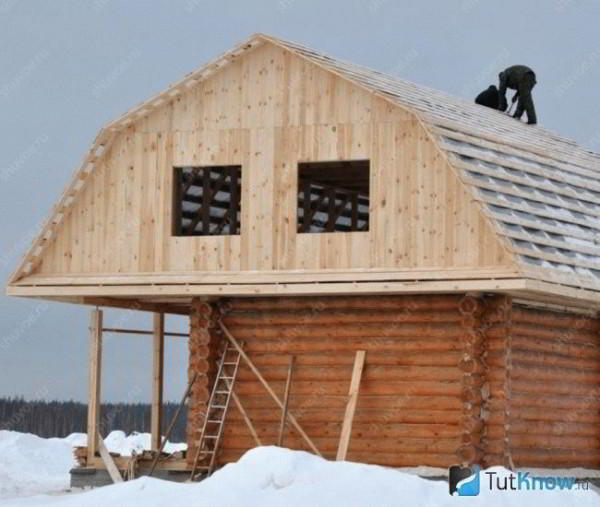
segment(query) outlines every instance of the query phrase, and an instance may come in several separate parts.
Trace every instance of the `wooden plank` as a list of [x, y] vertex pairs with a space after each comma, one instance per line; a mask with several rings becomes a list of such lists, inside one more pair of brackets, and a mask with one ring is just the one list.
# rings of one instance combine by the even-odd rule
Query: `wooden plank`
[[337, 269], [305, 269], [262, 271], [251, 270], [223, 272], [212, 271], [171, 273], [167, 272], [153, 273], [121, 273], [66, 275], [55, 276], [33, 275], [22, 281], [13, 284], [13, 286], [41, 285], [96, 285], [159, 284], [180, 283], [185, 284], [196, 283], [227, 284], [241, 280], [245, 283], [290, 283], [308, 281], [343, 281], [428, 280], [443, 279], [450, 280], [495, 278], [516, 278], [520, 273], [515, 269], [478, 269], [450, 267], [444, 270], [433, 268], [418, 269], [406, 268], [390, 268], [386, 269], [372, 268]]
[[[156, 335], [155, 331], [143, 330], [132, 329], [116, 328], [103, 328], [104, 333], [124, 334], [137, 335]], [[189, 337], [189, 333], [185, 333], [165, 332], [163, 331], [162, 335], [165, 337], [169, 336], [172, 337]], [[163, 313], [161, 312], [154, 312], [157, 313]]]
[[89, 371], [88, 392], [87, 438], [88, 456], [95, 456], [98, 450], [98, 438], [100, 418], [101, 388], [102, 372], [102, 328], [103, 312], [98, 309], [93, 309], [90, 313], [88, 355], [88, 367]]
[[[45, 286], [7, 286], [6, 294], [12, 296], [34, 296], [50, 298], [64, 296], [100, 296], [115, 297], [120, 296], [133, 297], [168, 296], [190, 297], [199, 296], [292, 295], [306, 295], [333, 294], [338, 295], [447, 293], [473, 291], [490, 291], [523, 290], [527, 284], [525, 279], [517, 278], [513, 279], [477, 280], [425, 281], [407, 283], [394, 281], [390, 282], [358, 282], [273, 284], [265, 284], [193, 285], [125, 285], [109, 287], [105, 286], [67, 286], [63, 287]], [[586, 296], [591, 300], [600, 301], [600, 293], [589, 291], [580, 291], [578, 297]], [[559, 288], [549, 283], [548, 288], [553, 288], [550, 293]]]
[[114, 461], [106, 447], [103, 439], [101, 435], [98, 435], [98, 446], [101, 457], [108, 472], [114, 484], [123, 482], [123, 479]]
[[232, 397], [238, 409], [242, 415], [243, 419], [255, 442], [258, 447], [262, 445], [261, 441], [251, 420], [243, 406], [239, 398], [235, 392], [232, 392]]
[[359, 387], [365, 360], [366, 351], [357, 351], [350, 384], [349, 397], [343, 421], [342, 427], [336, 459], [338, 461], [342, 461], [346, 459], [349, 446], [354, 415], [358, 399]]
[[[156, 466], [156, 470], [168, 470], [188, 472], [189, 474], [190, 468], [186, 459], [177, 458], [179, 459], [171, 459], [164, 461], [160, 461]], [[128, 468], [131, 458], [123, 456], [111, 456], [113, 461], [119, 470], [125, 472]], [[106, 467], [101, 457], [95, 457], [97, 458], [88, 459], [87, 464], [87, 468], [105, 469]], [[138, 459], [137, 466], [138, 471], [148, 471], [151, 466], [151, 461]]]
[[290, 356], [289, 363], [285, 388], [284, 393], [284, 398], [282, 411], [281, 416], [277, 445], [281, 447], [283, 442], [283, 438], [287, 416], [289, 397], [292, 374], [294, 362], [294, 356]]
[[153, 318], [153, 345], [152, 368], [152, 395], [151, 418], [151, 450], [157, 451], [161, 445], [161, 433], [163, 414], [164, 360], [164, 340], [165, 336], [164, 329], [164, 313], [154, 313]]
[[175, 424], [184, 405], [186, 401], [190, 395], [192, 388], [198, 376], [198, 373], [195, 373], [192, 378], [189, 382], [186, 390], [183, 395], [179, 405], [176, 410], [166, 431], [152, 464], [150, 471], [148, 475], [151, 476], [155, 469], [158, 463], [161, 456], [163, 450], [170, 437]]
[[[281, 409], [283, 409], [283, 403], [276, 394], [250, 359], [234, 337], [231, 334], [225, 325], [220, 320], [219, 325], [225, 335], [231, 343], [236, 349], [245, 361], [272, 398]], [[294, 416], [288, 412], [287, 416], [291, 423], [300, 434], [304, 440], [316, 455], [323, 457], [308, 435], [304, 431]]]

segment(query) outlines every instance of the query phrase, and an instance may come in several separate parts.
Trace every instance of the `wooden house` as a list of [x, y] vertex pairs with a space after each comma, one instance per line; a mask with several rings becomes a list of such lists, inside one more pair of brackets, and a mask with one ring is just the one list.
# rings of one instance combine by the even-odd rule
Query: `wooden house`
[[[322, 456], [399, 467], [445, 467], [457, 463], [552, 468], [583, 467], [600, 470], [600, 166], [600, 156], [539, 127], [527, 126], [503, 114], [403, 80], [334, 59], [298, 45], [259, 33], [104, 127], [9, 282], [6, 294], [97, 306], [131, 308], [154, 313], [153, 444], [160, 445], [164, 313], [190, 315], [189, 378], [194, 380], [188, 401], [188, 457], [158, 463], [161, 470], [190, 471], [198, 447], [206, 441], [205, 413], [222, 367], [228, 408], [216, 448], [215, 464], [229, 463], [260, 442], [319, 452]], [[93, 310], [90, 328], [90, 381], [88, 469], [104, 467], [97, 454], [102, 326], [102, 311]], [[231, 371], [219, 365], [224, 343], [238, 355]]]

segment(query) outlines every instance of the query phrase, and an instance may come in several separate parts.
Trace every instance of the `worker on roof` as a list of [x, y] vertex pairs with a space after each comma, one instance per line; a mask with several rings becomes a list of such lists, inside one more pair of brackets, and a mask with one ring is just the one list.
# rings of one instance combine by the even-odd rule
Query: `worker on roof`
[[512, 99], [513, 104], [518, 99], [517, 107], [513, 117], [519, 120], [524, 112], [527, 111], [527, 124], [536, 124], [537, 120], [531, 92], [536, 83], [536, 77], [534, 71], [530, 68], [524, 65], [515, 65], [509, 67], [499, 74], [499, 102], [498, 109], [505, 112], [508, 106], [506, 98], [506, 89], [509, 88], [516, 90], [517, 92]]
[[487, 89], [481, 92], [475, 99], [475, 103], [481, 105], [497, 110], [499, 107], [499, 95], [497, 87], [494, 85], [490, 85]]

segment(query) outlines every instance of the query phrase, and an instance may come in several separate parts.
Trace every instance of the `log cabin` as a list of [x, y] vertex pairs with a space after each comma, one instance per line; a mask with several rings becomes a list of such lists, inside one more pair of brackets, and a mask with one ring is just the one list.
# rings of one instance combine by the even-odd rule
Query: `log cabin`
[[[161, 416], [165, 313], [189, 315], [188, 451], [186, 457], [159, 461], [160, 472], [189, 474], [209, 458], [212, 468], [233, 461], [255, 445], [278, 444], [336, 458], [395, 467], [446, 467], [459, 463], [516, 467], [600, 469], [600, 155], [541, 128], [525, 125], [499, 112], [263, 34], [258, 33], [102, 128], [39, 234], [8, 282], [7, 295], [91, 305], [88, 440], [85, 471], [105, 469], [99, 440], [102, 331], [102, 307], [130, 308], [153, 313], [153, 373], [152, 442], [157, 452], [166, 425]], [[121, 471], [129, 466], [125, 458], [114, 458]], [[210, 415], [218, 427], [211, 436]]]

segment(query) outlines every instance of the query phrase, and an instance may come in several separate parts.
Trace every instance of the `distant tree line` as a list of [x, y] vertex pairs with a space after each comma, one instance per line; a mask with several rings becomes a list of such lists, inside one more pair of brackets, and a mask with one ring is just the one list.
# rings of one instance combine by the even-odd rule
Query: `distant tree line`
[[[9, 430], [35, 434], [43, 438], [58, 437], [64, 437], [75, 432], [85, 433], [87, 429], [87, 404], [73, 401], [27, 401], [19, 397], [1, 397], [0, 402], [0, 430]], [[135, 432], [150, 432], [150, 404], [136, 403], [103, 403], [101, 409], [100, 430], [104, 437], [114, 430], [121, 430], [128, 434]], [[186, 437], [185, 429], [187, 417], [185, 406], [174, 427], [170, 440], [176, 442], [184, 442]], [[170, 402], [164, 404], [163, 431], [165, 431], [179, 404]]]

